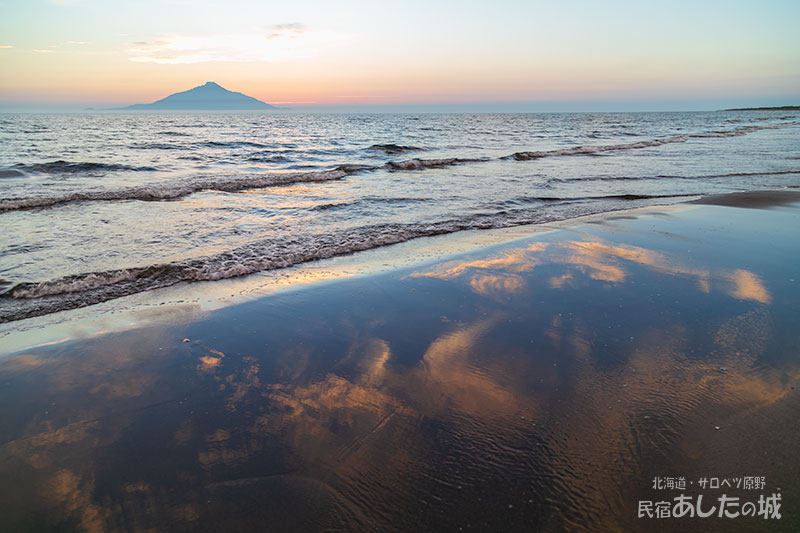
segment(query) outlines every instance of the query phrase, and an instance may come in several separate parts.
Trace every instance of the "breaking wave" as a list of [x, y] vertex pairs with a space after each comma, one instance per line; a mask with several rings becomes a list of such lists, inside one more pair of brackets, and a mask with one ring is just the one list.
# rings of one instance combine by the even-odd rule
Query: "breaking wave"
[[341, 165], [333, 169], [298, 173], [274, 174], [258, 174], [227, 176], [205, 176], [172, 181], [161, 184], [154, 184], [116, 189], [98, 189], [39, 196], [0, 199], [0, 212], [16, 210], [47, 207], [70, 202], [134, 200], [147, 201], [175, 200], [200, 191], [209, 190], [232, 192], [300, 183], [329, 181], [341, 179], [355, 173], [372, 171], [382, 168], [393, 170], [421, 170], [431, 168], [439, 168], [483, 160], [450, 158], [425, 160], [417, 159], [387, 163], [382, 166], [356, 165]]
[[[48, 207], [69, 202], [135, 200], [151, 201], [174, 200], [200, 191], [211, 190], [233, 192], [299, 183], [337, 180], [356, 173], [384, 169], [392, 171], [415, 171], [491, 161], [491, 158], [455, 158], [423, 159], [416, 158], [408, 160], [391, 161], [379, 166], [352, 164], [341, 165], [329, 170], [319, 170], [287, 174], [258, 174], [227, 176], [204, 176], [154, 184], [115, 189], [95, 189], [73, 192], [63, 192], [47, 195], [0, 199], [0, 212], [24, 209]], [[517, 152], [499, 159], [525, 161], [556, 156], [595, 155], [613, 151], [638, 149], [685, 142], [691, 138], [734, 137], [766, 129], [776, 129], [800, 124], [796, 122], [744, 126], [732, 130], [690, 134], [624, 144], [584, 146], [545, 151], [531, 151]], [[30, 165], [15, 165], [13, 169], [3, 171], [0, 177], [18, 177], [17, 172], [42, 172], [58, 174], [122, 171], [154, 171], [154, 167], [133, 167], [129, 165], [59, 161]], [[591, 180], [654, 179], [665, 177], [681, 179], [699, 179], [750, 175], [746, 174], [726, 174], [715, 176], [690, 177], [674, 176], [660, 176], [653, 178], [594, 177], [567, 179], [553, 179], [549, 182]], [[271, 155], [269, 151], [250, 155], [250, 161], [272, 162], [287, 162], [283, 155]], [[245, 141], [223, 142], [210, 141], [202, 144], [227, 147], [242, 146], [266, 148], [262, 144]], [[374, 144], [369, 149], [392, 150], [422, 150], [416, 147], [391, 144]], [[754, 173], [751, 175], [790, 174], [795, 171], [779, 171], [766, 173]]]
[[485, 158], [477, 159], [451, 158], [444, 158], [442, 159], [412, 159], [403, 161], [386, 163], [385, 167], [391, 170], [422, 170], [427, 169], [442, 168], [450, 166], [488, 161], [490, 160]]
[[[419, 238], [468, 230], [499, 228], [554, 221], [627, 208], [629, 203], [577, 203], [567, 208], [560, 205], [482, 213], [429, 223], [395, 223], [367, 226], [323, 234], [297, 236], [290, 239], [275, 238], [257, 241], [228, 251], [208, 256], [142, 267], [77, 274], [38, 283], [30, 282], [19, 283], [6, 290], [0, 298], [15, 305], [0, 307], [0, 323], [94, 304], [141, 292], [170, 286], [185, 281], [214, 281], [277, 269], [400, 243]], [[614, 199], [630, 200], [629, 194]]]
[[800, 125], [799, 121], [785, 123], [765, 125], [747, 126], [736, 128], [732, 130], [722, 130], [688, 135], [693, 138], [721, 138], [741, 136], [762, 130], [771, 129], [779, 129], [787, 126]]
[[239, 175], [226, 177], [206, 176], [174, 181], [164, 184], [156, 184], [115, 189], [100, 189], [72, 192], [48, 196], [0, 199], [0, 212], [23, 209], [47, 207], [70, 202], [93, 201], [111, 201], [130, 200], [153, 201], [174, 200], [200, 191], [211, 190], [230, 192], [307, 182], [316, 182], [336, 180], [371, 167], [355, 165], [343, 165], [331, 170], [301, 173], [257, 175]]
[[533, 151], [517, 152], [503, 159], [513, 159], [519, 161], [526, 161], [555, 156], [588, 155], [592, 155], [610, 151], [627, 150], [655, 147], [667, 144], [687, 142], [691, 138], [720, 138], [741, 136], [767, 129], [779, 129], [784, 127], [800, 125], [799, 121], [785, 123], [739, 127], [732, 130], [688, 134], [632, 143], [608, 145], [586, 146], [545, 151]]
[[583, 146], [572, 148], [544, 151], [533, 151], [517, 152], [505, 158], [512, 159], [519, 161], [525, 161], [555, 156], [588, 155], [611, 151], [636, 149], [659, 146], [666, 144], [687, 142], [688, 136], [675, 136], [662, 139], [625, 144], [590, 146]]
[[33, 164], [28, 165], [22, 164], [13, 165], [15, 169], [26, 172], [35, 173], [60, 174], [94, 173], [99, 172], [124, 171], [153, 171], [158, 170], [154, 167], [146, 166], [132, 166], [121, 164], [111, 164], [95, 162], [72, 162], [60, 160], [50, 162]]

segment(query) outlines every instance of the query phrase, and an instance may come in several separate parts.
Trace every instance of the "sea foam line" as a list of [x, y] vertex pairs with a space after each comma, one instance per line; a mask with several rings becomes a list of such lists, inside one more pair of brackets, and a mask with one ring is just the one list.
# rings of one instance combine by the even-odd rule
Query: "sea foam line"
[[218, 177], [206, 176], [174, 181], [167, 184], [156, 184], [116, 189], [97, 189], [46, 196], [38, 196], [0, 199], [0, 211], [7, 211], [46, 207], [72, 202], [133, 200], [152, 201], [173, 200], [206, 190], [214, 190], [226, 192], [236, 192], [244, 190], [299, 183], [337, 180], [354, 173], [373, 168], [360, 165], [342, 165], [330, 170], [287, 174], [270, 174], [242, 175]]
[[445, 167], [483, 161], [487, 159], [473, 159], [446, 158], [442, 159], [414, 159], [398, 162], [389, 162], [382, 166], [360, 165], [341, 165], [329, 170], [299, 173], [257, 174], [226, 176], [204, 176], [173, 181], [163, 184], [154, 184], [116, 189], [96, 189], [40, 196], [16, 197], [0, 199], [0, 212], [47, 207], [74, 202], [135, 200], [152, 201], [175, 200], [201, 191], [210, 190], [226, 192], [234, 192], [301, 183], [334, 181], [356, 173], [373, 171], [383, 168], [393, 171], [404, 170], [420, 170]]
[[513, 159], [519, 161], [525, 161], [547, 157], [558, 156], [584, 155], [612, 151], [636, 149], [659, 146], [666, 144], [687, 142], [689, 136], [675, 136], [662, 139], [647, 141], [642, 141], [634, 143], [610, 145], [586, 146], [546, 151], [532, 151], [518, 152], [505, 157], [505, 159]]
[[587, 146], [546, 151], [532, 151], [518, 152], [505, 157], [505, 159], [514, 159], [520, 161], [539, 159], [545, 157], [579, 155], [587, 155], [604, 152], [655, 147], [667, 144], [687, 142], [690, 138], [724, 138], [741, 136], [767, 129], [778, 129], [789, 126], [800, 125], [799, 121], [777, 124], [747, 126], [725, 131], [717, 131], [680, 135], [647, 141], [641, 141], [633, 143], [609, 145]]
[[360, 227], [326, 234], [306, 235], [289, 239], [267, 239], [253, 242], [218, 254], [147, 266], [77, 274], [40, 282], [23, 282], [12, 286], [0, 294], [0, 323], [81, 307], [141, 292], [170, 286], [185, 281], [215, 281], [294, 266], [300, 264], [396, 244], [419, 238], [468, 230], [500, 228], [529, 224], [550, 222], [591, 214], [629, 208], [629, 201], [646, 199], [638, 196], [610, 196], [609, 200], [619, 200], [618, 204], [585, 203], [583, 198], [575, 198], [576, 202], [567, 209], [561, 204], [544, 201], [536, 207], [477, 214], [429, 223], [394, 223]]

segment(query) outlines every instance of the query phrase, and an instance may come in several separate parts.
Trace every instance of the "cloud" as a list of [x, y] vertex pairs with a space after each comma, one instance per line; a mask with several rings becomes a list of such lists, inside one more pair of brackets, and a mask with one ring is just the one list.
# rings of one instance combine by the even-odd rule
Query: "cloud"
[[275, 39], [284, 37], [289, 38], [295, 38], [300, 35], [306, 33], [306, 30], [303, 24], [299, 23], [289, 23], [285, 24], [280, 24], [272, 26], [268, 29], [272, 32], [267, 37], [267, 39]]
[[0, 49], [10, 49], [14, 47], [10, 45], [0, 45]]
[[84, 41], [76, 41], [70, 40], [68, 41], [67, 41], [63, 44], [72, 45], [86, 45], [91, 43]]
[[47, 49], [33, 49], [32, 52], [36, 53], [49, 54], [56, 53], [56, 51], [55, 50]]
[[188, 35], [171, 34], [158, 36], [155, 40], [130, 43], [128, 50], [131, 61], [165, 64], [186, 64], [206, 62], [270, 62], [313, 57], [331, 46], [344, 42], [348, 39], [347, 35], [331, 32], [317, 31], [311, 32], [299, 23], [272, 26], [259, 32], [234, 34]]

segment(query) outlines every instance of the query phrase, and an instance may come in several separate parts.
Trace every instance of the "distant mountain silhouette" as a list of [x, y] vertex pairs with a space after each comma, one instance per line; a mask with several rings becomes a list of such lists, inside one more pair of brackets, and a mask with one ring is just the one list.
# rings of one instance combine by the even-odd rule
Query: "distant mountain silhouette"
[[228, 91], [213, 81], [186, 91], [176, 93], [150, 104], [137, 104], [121, 108], [128, 110], [257, 110], [276, 109], [274, 106], [238, 92]]

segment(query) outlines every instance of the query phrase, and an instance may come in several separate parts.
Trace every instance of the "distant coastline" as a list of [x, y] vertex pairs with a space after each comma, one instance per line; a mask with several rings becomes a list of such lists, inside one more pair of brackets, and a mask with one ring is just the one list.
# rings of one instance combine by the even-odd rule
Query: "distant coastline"
[[800, 111], [800, 106], [775, 106], [773, 107], [757, 107], [737, 108], [725, 109], [722, 111]]

